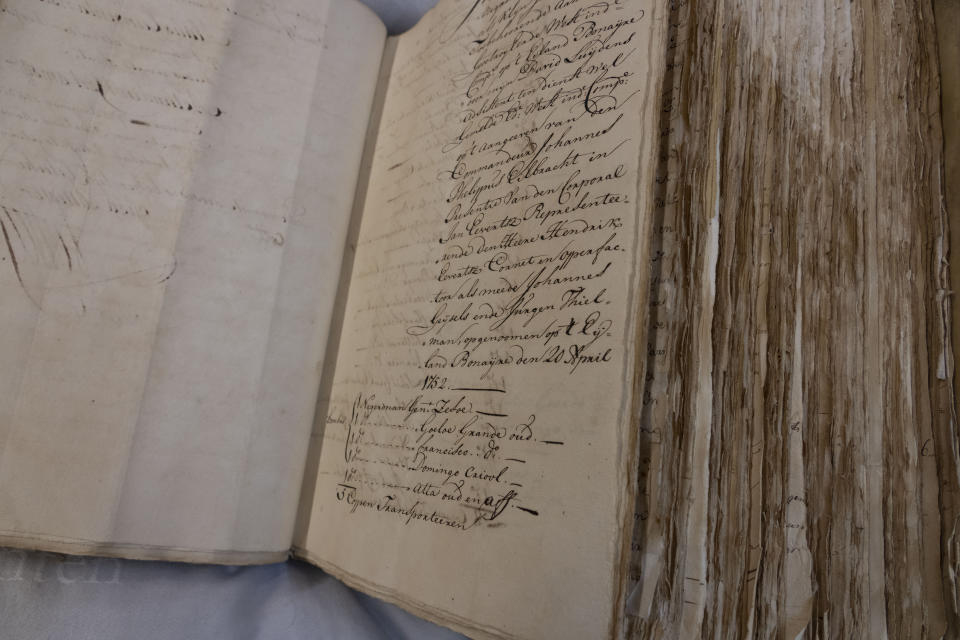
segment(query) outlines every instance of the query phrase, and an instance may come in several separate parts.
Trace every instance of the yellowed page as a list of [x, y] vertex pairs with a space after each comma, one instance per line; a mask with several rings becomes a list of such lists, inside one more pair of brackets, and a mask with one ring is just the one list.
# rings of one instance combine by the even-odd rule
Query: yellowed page
[[623, 602], [621, 572], [632, 514], [635, 430], [632, 421], [640, 310], [647, 304], [648, 242], [663, 44], [660, 2], [467, 3], [444, 0], [397, 44], [369, 183], [320, 458], [312, 515], [300, 553], [347, 581], [476, 637], [600, 638], [614, 635]]
[[[935, 0], [933, 4], [935, 13], [938, 43], [939, 67], [941, 75], [941, 104], [944, 142], [944, 193], [950, 229], [950, 246], [954, 248], [951, 253], [950, 266], [950, 276], [952, 285], [955, 291], [960, 278], [960, 259], [957, 254], [960, 243], [960, 63], [960, 40], [956, 36], [960, 23], [960, 0]], [[953, 348], [949, 358], [945, 357], [944, 369], [955, 368], [956, 341], [960, 333], [960, 306], [954, 297], [950, 302], [952, 313], [951, 323], [953, 340]], [[960, 395], [960, 377], [953, 375], [954, 395]]]
[[384, 32], [375, 16], [355, 2], [245, 0], [9, 1], [0, 15], [0, 350], [0, 544], [77, 552], [235, 562], [280, 559], [288, 549], [325, 341]]
[[629, 637], [638, 639], [717, 638], [839, 639], [858, 638], [955, 638], [960, 636], [957, 581], [958, 450], [949, 321], [948, 242], [942, 175], [950, 172], [949, 63], [944, 68], [944, 121], [948, 154], [944, 164], [933, 14], [949, 16], [949, 2], [826, 0], [816, 2], [711, 0], [673, 4], [676, 52], [669, 64], [663, 174], [665, 208], [655, 222], [663, 252], [650, 316], [657, 352], [648, 361], [649, 399], [640, 446], [643, 483], [639, 493]]
[[333, 321], [327, 336], [326, 353], [333, 354], [324, 360], [313, 421], [302, 478], [292, 544], [295, 555], [304, 547], [312, 513], [320, 455], [336, 365], [336, 357], [343, 329], [343, 321], [349, 285], [352, 278], [354, 260], [375, 148], [383, 113], [383, 106], [397, 43], [398, 36], [387, 37], [383, 51], [377, 85], [369, 120], [353, 205], [353, 210], [342, 260], [336, 297], [333, 308]]

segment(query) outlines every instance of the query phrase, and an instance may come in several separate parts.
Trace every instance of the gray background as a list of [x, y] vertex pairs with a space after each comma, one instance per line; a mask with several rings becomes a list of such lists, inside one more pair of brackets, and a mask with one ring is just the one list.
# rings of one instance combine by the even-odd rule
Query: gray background
[[427, 10], [436, 4], [437, 0], [359, 0], [368, 6], [378, 14], [387, 26], [389, 33], [394, 34], [401, 33], [414, 25]]
[[[461, 636], [421, 620], [393, 606], [354, 591], [314, 567], [298, 562], [252, 567], [227, 567], [73, 557], [0, 549], [0, 640], [66, 639], [77, 640], [226, 638], [231, 639], [358, 639], [402, 638], [445, 640]], [[393, 34], [410, 28], [436, 0], [361, 0], [379, 14]]]

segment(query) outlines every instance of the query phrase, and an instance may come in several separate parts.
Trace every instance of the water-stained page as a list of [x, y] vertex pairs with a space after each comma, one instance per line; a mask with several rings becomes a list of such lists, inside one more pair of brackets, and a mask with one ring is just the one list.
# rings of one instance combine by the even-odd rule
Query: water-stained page
[[304, 453], [348, 217], [385, 32], [376, 17], [356, 3], [258, 0], [7, 1], [0, 3], [0, 398], [0, 543], [62, 550], [183, 559], [257, 560], [284, 554], [289, 545]]
[[630, 488], [635, 436], [631, 421], [640, 311], [647, 303], [650, 219], [663, 25], [654, 2], [534, 1], [521, 2], [443, 2], [398, 43], [371, 172], [320, 459], [312, 519], [305, 544], [307, 556], [347, 580], [473, 635], [499, 637], [599, 638], [612, 634], [623, 599], [621, 573], [625, 532], [632, 521]]
[[[689, 638], [954, 638], [960, 636], [957, 591], [958, 451], [949, 320], [947, 216], [943, 206], [943, 175], [949, 175], [950, 76], [957, 65], [942, 58], [945, 139], [941, 137], [940, 95], [933, 4], [902, 0], [880, 3], [847, 0], [746, 2], [671, 2], [671, 50], [665, 67], [661, 195], [656, 211], [657, 261], [651, 305], [647, 386], [641, 427], [639, 492], [628, 637], [647, 640]], [[938, 27], [951, 35], [942, 57], [956, 42], [946, 3], [934, 3]]]

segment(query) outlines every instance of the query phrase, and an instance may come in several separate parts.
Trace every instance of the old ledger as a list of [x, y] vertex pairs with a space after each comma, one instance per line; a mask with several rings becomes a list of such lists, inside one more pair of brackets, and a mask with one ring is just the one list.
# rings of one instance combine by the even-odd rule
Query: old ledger
[[235, 564], [303, 558], [362, 590], [477, 638], [960, 638], [960, 449], [951, 333], [956, 336], [948, 207], [958, 208], [956, 1], [773, 0], [443, 0], [409, 33], [389, 39], [377, 17], [352, 0], [0, 0], [0, 545], [68, 553]]

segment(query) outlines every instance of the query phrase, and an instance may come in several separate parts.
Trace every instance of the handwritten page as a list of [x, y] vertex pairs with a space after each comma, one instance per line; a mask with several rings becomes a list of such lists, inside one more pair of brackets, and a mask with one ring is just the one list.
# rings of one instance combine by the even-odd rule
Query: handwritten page
[[[442, 3], [398, 41], [373, 161], [321, 451], [311, 521], [302, 546], [306, 556], [346, 580], [476, 636], [601, 637], [613, 633], [623, 599], [621, 574], [632, 517], [631, 467], [636, 433], [631, 420], [640, 310], [645, 307], [659, 89], [662, 21], [652, 2], [571, 2]], [[576, 615], [555, 616], [558, 602], [577, 609]]]
[[257, 0], [9, 1], [0, 5], [0, 325], [0, 542], [65, 550], [187, 559], [252, 560], [280, 557], [289, 545], [304, 455], [353, 191], [385, 31], [369, 11], [355, 3]]

